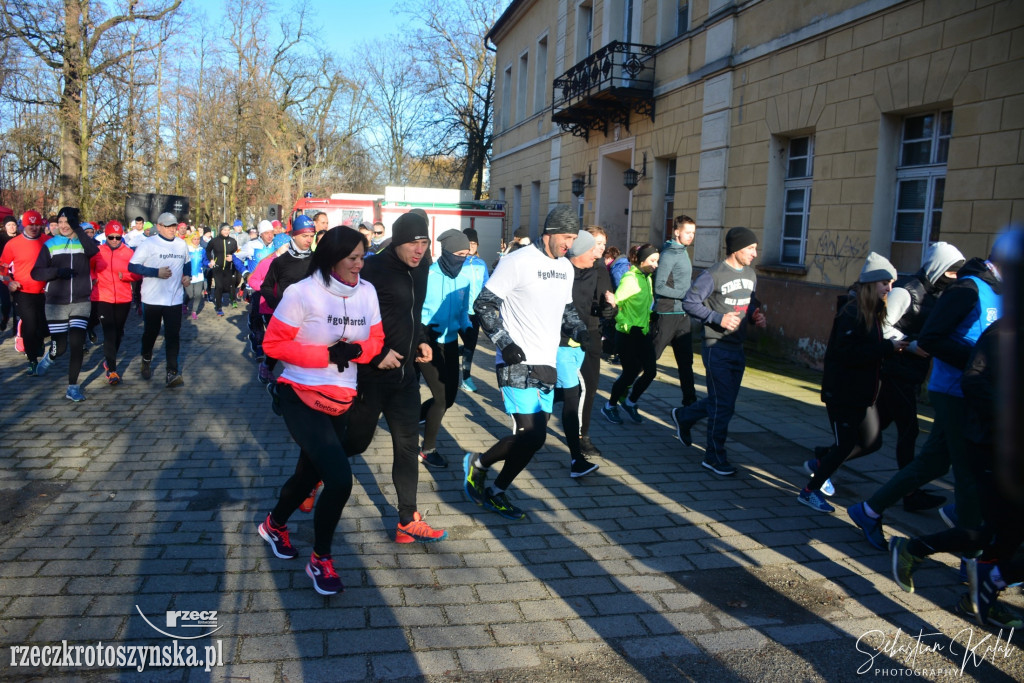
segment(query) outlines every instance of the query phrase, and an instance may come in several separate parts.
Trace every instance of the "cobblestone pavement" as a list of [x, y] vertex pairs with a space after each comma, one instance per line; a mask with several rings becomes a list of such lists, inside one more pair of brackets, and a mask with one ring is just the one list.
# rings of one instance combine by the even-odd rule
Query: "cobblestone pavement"
[[[465, 501], [461, 484], [460, 454], [485, 448], [508, 429], [490, 368], [494, 353], [484, 344], [477, 352], [477, 394], [462, 394], [446, 418], [438, 445], [452, 466], [442, 471], [421, 470], [419, 508], [430, 523], [448, 529], [450, 539], [434, 545], [396, 545], [389, 435], [382, 428], [367, 453], [354, 459], [355, 488], [336, 535], [334, 556], [347, 592], [329, 598], [315, 594], [302, 568], [312, 540], [312, 516], [296, 513], [290, 524], [300, 559], [274, 559], [255, 530], [295, 463], [296, 451], [281, 419], [274, 416], [243, 341], [241, 308], [218, 320], [208, 305], [197, 322], [183, 325], [183, 389], [169, 390], [139, 377], [140, 318], [132, 313], [123, 350], [125, 384], [111, 388], [103, 382], [100, 350], [89, 351], [83, 377], [86, 403], [64, 400], [67, 361], [61, 358], [45, 378], [28, 378], [9, 334], [0, 339], [0, 466], [0, 670], [4, 679], [48, 680], [64, 674], [87, 680], [287, 681], [428, 680], [492, 681], [841, 680], [908, 675], [908, 668], [927, 679], [1024, 680], [1018, 634], [997, 636], [956, 615], [952, 608], [961, 592], [952, 557], [927, 562], [916, 575], [917, 594], [902, 593], [889, 576], [889, 557], [869, 547], [842, 509], [867, 495], [893, 471], [892, 431], [884, 451], [849, 464], [836, 475], [836, 515], [817, 514], [796, 503], [810, 446], [830, 440], [815, 374], [779, 364], [748, 369], [731, 433], [731, 459], [741, 472], [734, 479], [722, 480], [700, 468], [704, 428], [694, 429], [695, 447], [686, 450], [675, 438], [668, 412], [680, 396], [665, 354], [658, 379], [641, 403], [644, 424], [609, 425], [596, 411], [591, 435], [604, 453], [597, 473], [573, 481], [557, 417], [545, 445], [510, 493], [530, 516], [512, 523]], [[179, 637], [178, 645], [214, 646], [223, 664], [208, 671], [176, 662], [147, 670], [19, 667], [23, 645], [173, 645], [153, 627]], [[936, 514], [908, 514], [898, 507], [887, 517], [887, 534], [937, 531], [942, 525]], [[167, 625], [167, 611], [214, 611], [217, 631]], [[609, 388], [614, 366], [605, 370], [601, 390]]]

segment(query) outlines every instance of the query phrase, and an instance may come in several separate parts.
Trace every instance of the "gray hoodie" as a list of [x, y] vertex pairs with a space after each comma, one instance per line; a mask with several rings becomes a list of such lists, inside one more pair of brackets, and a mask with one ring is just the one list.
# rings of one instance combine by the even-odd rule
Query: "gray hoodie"
[[682, 305], [682, 301], [691, 285], [692, 273], [692, 266], [685, 246], [677, 241], [669, 240], [664, 243], [660, 255], [659, 265], [654, 278], [655, 310], [660, 314], [678, 314], [685, 315]]
[[[934, 287], [948, 270], [955, 270], [965, 262], [964, 255], [954, 246], [945, 242], [937, 242], [926, 251], [923, 264], [918, 274], [923, 274], [928, 284]], [[905, 335], [893, 327], [904, 315], [911, 305], [911, 297], [907, 290], [902, 287], [895, 287], [888, 295], [886, 305], [886, 316], [883, 325], [883, 334], [885, 338], [898, 340], [903, 339]]]

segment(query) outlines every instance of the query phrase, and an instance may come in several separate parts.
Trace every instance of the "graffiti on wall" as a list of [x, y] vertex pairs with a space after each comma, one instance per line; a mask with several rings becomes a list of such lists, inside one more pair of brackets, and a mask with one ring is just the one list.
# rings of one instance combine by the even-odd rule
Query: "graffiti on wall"
[[[817, 269], [823, 284], [829, 284], [848, 285], [854, 281], [861, 265], [860, 260], [868, 254], [868, 244], [866, 240], [856, 238], [839, 231], [826, 230], [819, 236], [815, 252], [810, 264], [810, 269]], [[852, 280], [848, 276], [847, 271], [851, 266], [855, 266], [855, 273]]]

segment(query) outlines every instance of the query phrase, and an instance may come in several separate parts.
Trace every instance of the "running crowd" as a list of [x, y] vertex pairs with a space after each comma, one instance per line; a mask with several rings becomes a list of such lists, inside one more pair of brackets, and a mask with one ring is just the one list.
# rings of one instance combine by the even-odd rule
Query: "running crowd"
[[[140, 375], [149, 381], [155, 341], [163, 327], [167, 388], [185, 384], [177, 362], [182, 317], [196, 319], [207, 301], [221, 317], [225, 306], [247, 301], [248, 342], [273, 404], [299, 448], [297, 467], [257, 530], [277, 558], [295, 558], [287, 524], [295, 511], [313, 512], [314, 542], [306, 570], [316, 591], [327, 596], [344, 590], [331, 558], [332, 539], [354, 483], [349, 459], [367, 450], [382, 415], [390, 431], [398, 514], [396, 543], [441, 542], [448, 532], [429, 526], [417, 508], [419, 467], [444, 468], [449, 460], [436, 448], [439, 429], [459, 390], [473, 392], [472, 361], [480, 330], [495, 345], [497, 382], [514, 429], [484, 452], [462, 455], [465, 494], [475, 504], [511, 520], [527, 516], [507, 493], [546, 440], [549, 417], [558, 401], [573, 479], [595, 472], [601, 453], [589, 435], [602, 357], [616, 358], [621, 371], [598, 410], [612, 424], [641, 423], [640, 400], [656, 376], [656, 360], [671, 345], [681, 390], [680, 406], [670, 411], [679, 441], [691, 448], [693, 426], [707, 419], [703, 467], [718, 477], [734, 477], [725, 446], [745, 367], [744, 343], [748, 328], [768, 325], [756, 295], [757, 235], [746, 228], [731, 228], [725, 236], [726, 258], [694, 277], [687, 249], [695, 240], [695, 220], [681, 215], [664, 246], [634, 245], [624, 257], [597, 225], [581, 230], [575, 210], [560, 204], [549, 212], [537, 244], [521, 229], [490, 270], [480, 256], [475, 230], [448, 230], [439, 236], [440, 256], [431, 259], [428, 215], [417, 208], [397, 218], [387, 239], [384, 224], [329, 227], [327, 214], [295, 217], [290, 230], [269, 220], [246, 232], [240, 220], [214, 234], [186, 225], [167, 212], [158, 218], [153, 236], [141, 217], [127, 231], [116, 220], [99, 227], [81, 221], [76, 208], [65, 207], [47, 223], [35, 210], [4, 222], [0, 270], [3, 330], [15, 318], [17, 349], [28, 357], [28, 375], [42, 376], [65, 352], [69, 354], [67, 399], [85, 400], [78, 380], [87, 337], [101, 325], [107, 382], [118, 385], [117, 354], [131, 308], [143, 316]], [[905, 591], [914, 592], [913, 574], [930, 554], [956, 553], [969, 588], [957, 608], [987, 625], [1024, 628], [1024, 616], [996, 599], [1000, 591], [1024, 578], [1024, 563], [1014, 556], [1024, 536], [1024, 509], [993, 474], [1003, 254], [1011, 233], [1002, 234], [988, 257], [967, 259], [950, 243], [931, 245], [919, 272], [903, 278], [881, 254], [868, 254], [857, 282], [839, 299], [825, 355], [821, 394], [835, 442], [817, 447], [804, 466], [809, 478], [796, 500], [818, 512], [832, 513], [833, 478], [846, 461], [879, 450], [882, 430], [895, 423], [898, 471], [887, 484], [846, 511], [871, 545], [890, 554], [894, 579]], [[949, 530], [920, 538], [884, 537], [881, 515], [900, 500], [907, 511], [939, 510]], [[916, 454], [918, 393], [925, 380], [936, 415], [931, 433]], [[700, 324], [707, 394], [698, 400], [692, 369], [694, 321]], [[954, 469], [954, 502], [920, 488]], [[420, 376], [431, 396], [420, 401]]]

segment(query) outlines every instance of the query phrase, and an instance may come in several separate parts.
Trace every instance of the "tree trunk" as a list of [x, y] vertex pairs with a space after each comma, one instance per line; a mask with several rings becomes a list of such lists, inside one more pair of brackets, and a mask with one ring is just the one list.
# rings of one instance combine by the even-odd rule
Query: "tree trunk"
[[83, 56], [82, 47], [83, 43], [82, 6], [80, 0], [64, 0], [65, 10], [65, 49], [62, 72], [63, 88], [58, 113], [61, 132], [61, 158], [59, 200], [60, 205], [78, 204], [80, 199], [82, 166], [80, 121], [83, 114], [82, 100]]

